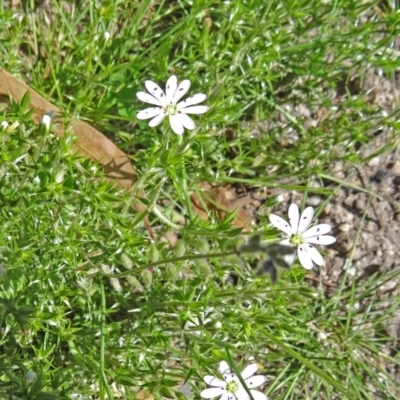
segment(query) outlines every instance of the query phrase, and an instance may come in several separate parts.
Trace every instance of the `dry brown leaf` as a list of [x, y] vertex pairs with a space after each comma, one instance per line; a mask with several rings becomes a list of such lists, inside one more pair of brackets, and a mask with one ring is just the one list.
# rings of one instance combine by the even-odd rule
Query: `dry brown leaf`
[[[138, 178], [136, 173], [127, 155], [101, 133], [88, 124], [79, 120], [71, 122], [71, 130], [78, 138], [75, 145], [78, 153], [102, 164], [107, 178], [119, 186], [129, 191], [133, 191]], [[38, 123], [44, 113], [51, 111], [61, 115], [61, 110], [46, 100], [25, 84], [13, 76], [3, 69], [0, 69], [0, 97], [7, 99], [10, 95], [14, 100], [19, 101], [27, 91], [29, 91], [31, 102], [30, 107], [34, 109], [33, 120]], [[60, 123], [54, 127], [54, 131], [58, 136], [63, 136], [65, 132]], [[144, 221], [146, 228], [154, 240], [154, 235], [148, 220], [146, 216]], [[133, 203], [132, 208], [139, 212], [143, 212], [145, 209], [141, 204]], [[139, 196], [145, 197], [143, 190], [139, 189], [138, 192]]]
[[238, 198], [232, 198], [229, 187], [217, 186], [213, 187], [208, 183], [203, 182], [199, 186], [201, 190], [199, 193], [193, 193], [191, 196], [191, 204], [193, 209], [203, 220], [207, 220], [210, 211], [215, 213], [221, 221], [225, 218], [227, 212], [237, 211], [236, 215], [232, 222], [232, 225], [239, 228], [243, 228], [246, 232], [251, 230], [251, 219], [242, 206], [249, 202], [249, 198], [243, 198], [243, 202], [238, 201]]

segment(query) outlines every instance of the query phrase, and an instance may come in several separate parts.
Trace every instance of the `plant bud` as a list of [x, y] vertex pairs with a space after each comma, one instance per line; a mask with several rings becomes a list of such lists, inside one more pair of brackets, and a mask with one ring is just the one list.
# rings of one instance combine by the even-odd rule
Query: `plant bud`
[[209, 251], [209, 244], [207, 240], [203, 238], [199, 239], [198, 239], [196, 244], [197, 244], [199, 251], [203, 253], [208, 253]]
[[147, 270], [142, 271], [141, 276], [142, 279], [145, 287], [148, 288], [150, 287], [152, 283], [152, 279], [153, 275], [150, 271], [146, 269]]
[[134, 276], [130, 275], [129, 274], [126, 278], [127, 282], [135, 289], [139, 289], [139, 290], [143, 289], [142, 285], [141, 284]]
[[133, 265], [133, 264], [130, 258], [124, 253], [122, 253], [121, 256], [121, 261], [125, 268], [128, 269], [132, 269]]
[[149, 251], [150, 253], [150, 258], [151, 262], [157, 262], [159, 258], [159, 253], [156, 247], [156, 245], [152, 244]]
[[179, 272], [175, 264], [169, 263], [166, 268], [166, 272], [169, 278], [174, 282], [179, 278]]
[[185, 253], [186, 247], [185, 243], [183, 239], [179, 239], [174, 247], [174, 252], [177, 257], [182, 257]]
[[200, 273], [206, 276], [208, 276], [212, 274], [212, 272], [211, 268], [209, 264], [206, 260], [202, 259], [193, 260], [196, 267]]

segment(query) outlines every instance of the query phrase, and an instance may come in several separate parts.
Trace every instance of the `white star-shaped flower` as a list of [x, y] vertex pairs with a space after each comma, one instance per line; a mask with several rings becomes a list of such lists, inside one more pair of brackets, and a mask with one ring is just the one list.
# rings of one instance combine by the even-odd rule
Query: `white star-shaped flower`
[[[236, 374], [232, 373], [228, 365], [225, 361], [222, 361], [219, 366], [219, 370], [223, 377], [223, 380], [209, 375], [205, 376], [204, 381], [209, 385], [214, 387], [208, 388], [202, 391], [200, 395], [205, 399], [220, 398], [220, 400], [249, 400], [250, 398]], [[258, 368], [257, 364], [248, 365], [242, 372], [241, 376], [246, 384], [252, 395], [254, 400], [268, 400], [267, 396], [261, 392], [253, 389], [259, 387], [267, 381], [267, 377], [260, 375], [254, 375]]]
[[[286, 234], [287, 238], [279, 243], [281, 244], [296, 247], [299, 260], [301, 264], [305, 269], [309, 270], [313, 268], [313, 262], [320, 266], [324, 265], [324, 261], [320, 253], [312, 244], [317, 244], [328, 245], [335, 242], [337, 238], [325, 234], [331, 230], [330, 224], [319, 224], [309, 228], [314, 214], [314, 209], [311, 207], [306, 208], [299, 217], [299, 207], [295, 204], [291, 204], [288, 211], [289, 223], [280, 217], [274, 214], [270, 214], [269, 218], [272, 225]], [[296, 254], [292, 255], [287, 255], [285, 258], [289, 265], [294, 261]]]
[[145, 109], [141, 111], [137, 114], [137, 118], [143, 120], [152, 118], [148, 125], [154, 127], [160, 124], [166, 116], [169, 116], [169, 121], [172, 129], [177, 135], [182, 135], [185, 129], [192, 130], [196, 128], [194, 121], [186, 114], [203, 114], [209, 110], [208, 106], [201, 105], [193, 106], [202, 102], [208, 97], [204, 94], [196, 94], [189, 97], [185, 100], [178, 102], [188, 91], [191, 85], [189, 80], [184, 80], [178, 84], [177, 76], [173, 75], [168, 80], [166, 86], [166, 93], [155, 83], [149, 80], [145, 82], [146, 88], [150, 94], [143, 92], [138, 92], [137, 96], [141, 101], [158, 106]]

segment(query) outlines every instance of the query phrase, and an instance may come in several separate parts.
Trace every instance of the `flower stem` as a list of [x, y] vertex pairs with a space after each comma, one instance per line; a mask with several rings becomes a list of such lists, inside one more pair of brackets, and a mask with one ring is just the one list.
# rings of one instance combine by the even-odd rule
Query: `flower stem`
[[[113, 396], [111, 392], [110, 388], [107, 382], [105, 371], [105, 336], [106, 314], [106, 300], [103, 282], [101, 276], [99, 280], [99, 284], [101, 295], [101, 325], [100, 348], [100, 373], [101, 383], [100, 387], [103, 387], [107, 393], [109, 400], [113, 400]], [[104, 394], [103, 390], [100, 390], [100, 395], [102, 400], [104, 399]]]
[[225, 346], [225, 349], [230, 366], [231, 366], [239, 380], [251, 400], [255, 400], [254, 399], [251, 392], [247, 386], [239, 370], [236, 365], [230, 352], [228, 346]]
[[170, 263], [199, 259], [208, 258], [215, 258], [226, 257], [232, 255], [241, 255], [237, 249], [225, 252], [204, 254], [199, 254], [187, 255], [179, 257], [175, 257], [157, 261], [143, 266], [116, 274], [109, 274], [103, 273], [104, 276], [111, 278], [118, 278], [130, 275], [137, 272], [140, 272], [147, 269], [158, 266]]

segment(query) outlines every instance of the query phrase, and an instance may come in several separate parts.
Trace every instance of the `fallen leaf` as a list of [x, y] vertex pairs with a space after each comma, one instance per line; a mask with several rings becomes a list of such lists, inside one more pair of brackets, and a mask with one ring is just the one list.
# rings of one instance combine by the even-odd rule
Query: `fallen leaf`
[[[103, 167], [107, 178], [122, 188], [132, 192], [136, 189], [135, 185], [138, 179], [137, 175], [127, 155], [123, 152], [113, 143], [101, 133], [87, 123], [79, 120], [71, 121], [71, 130], [78, 139], [75, 144], [77, 152], [84, 157], [88, 157], [95, 161], [99, 162]], [[38, 124], [44, 113], [51, 111], [59, 115], [62, 113], [61, 109], [55, 106], [46, 100], [25, 84], [13, 76], [3, 69], [0, 69], [0, 96], [7, 99], [10, 95], [14, 100], [19, 101], [28, 90], [30, 93], [30, 107], [34, 109], [33, 120]], [[62, 137], [65, 132], [61, 124], [54, 125], [54, 133]], [[144, 217], [144, 223], [146, 228], [153, 239], [155, 238], [147, 217]], [[139, 212], [145, 212], [145, 207], [138, 203], [132, 203], [132, 208]], [[138, 195], [144, 199], [145, 195], [142, 189], [138, 189]]]
[[232, 225], [235, 227], [242, 228], [246, 231], [251, 231], [251, 218], [244, 209], [243, 206], [250, 202], [250, 198], [247, 196], [233, 198], [232, 193], [231, 186], [217, 186], [213, 187], [208, 183], [204, 182], [199, 185], [200, 191], [196, 192], [191, 195], [191, 203], [193, 210], [204, 220], [208, 220], [210, 212], [214, 212], [221, 221], [225, 218], [226, 214], [236, 210], [237, 212], [235, 217], [232, 221]]

